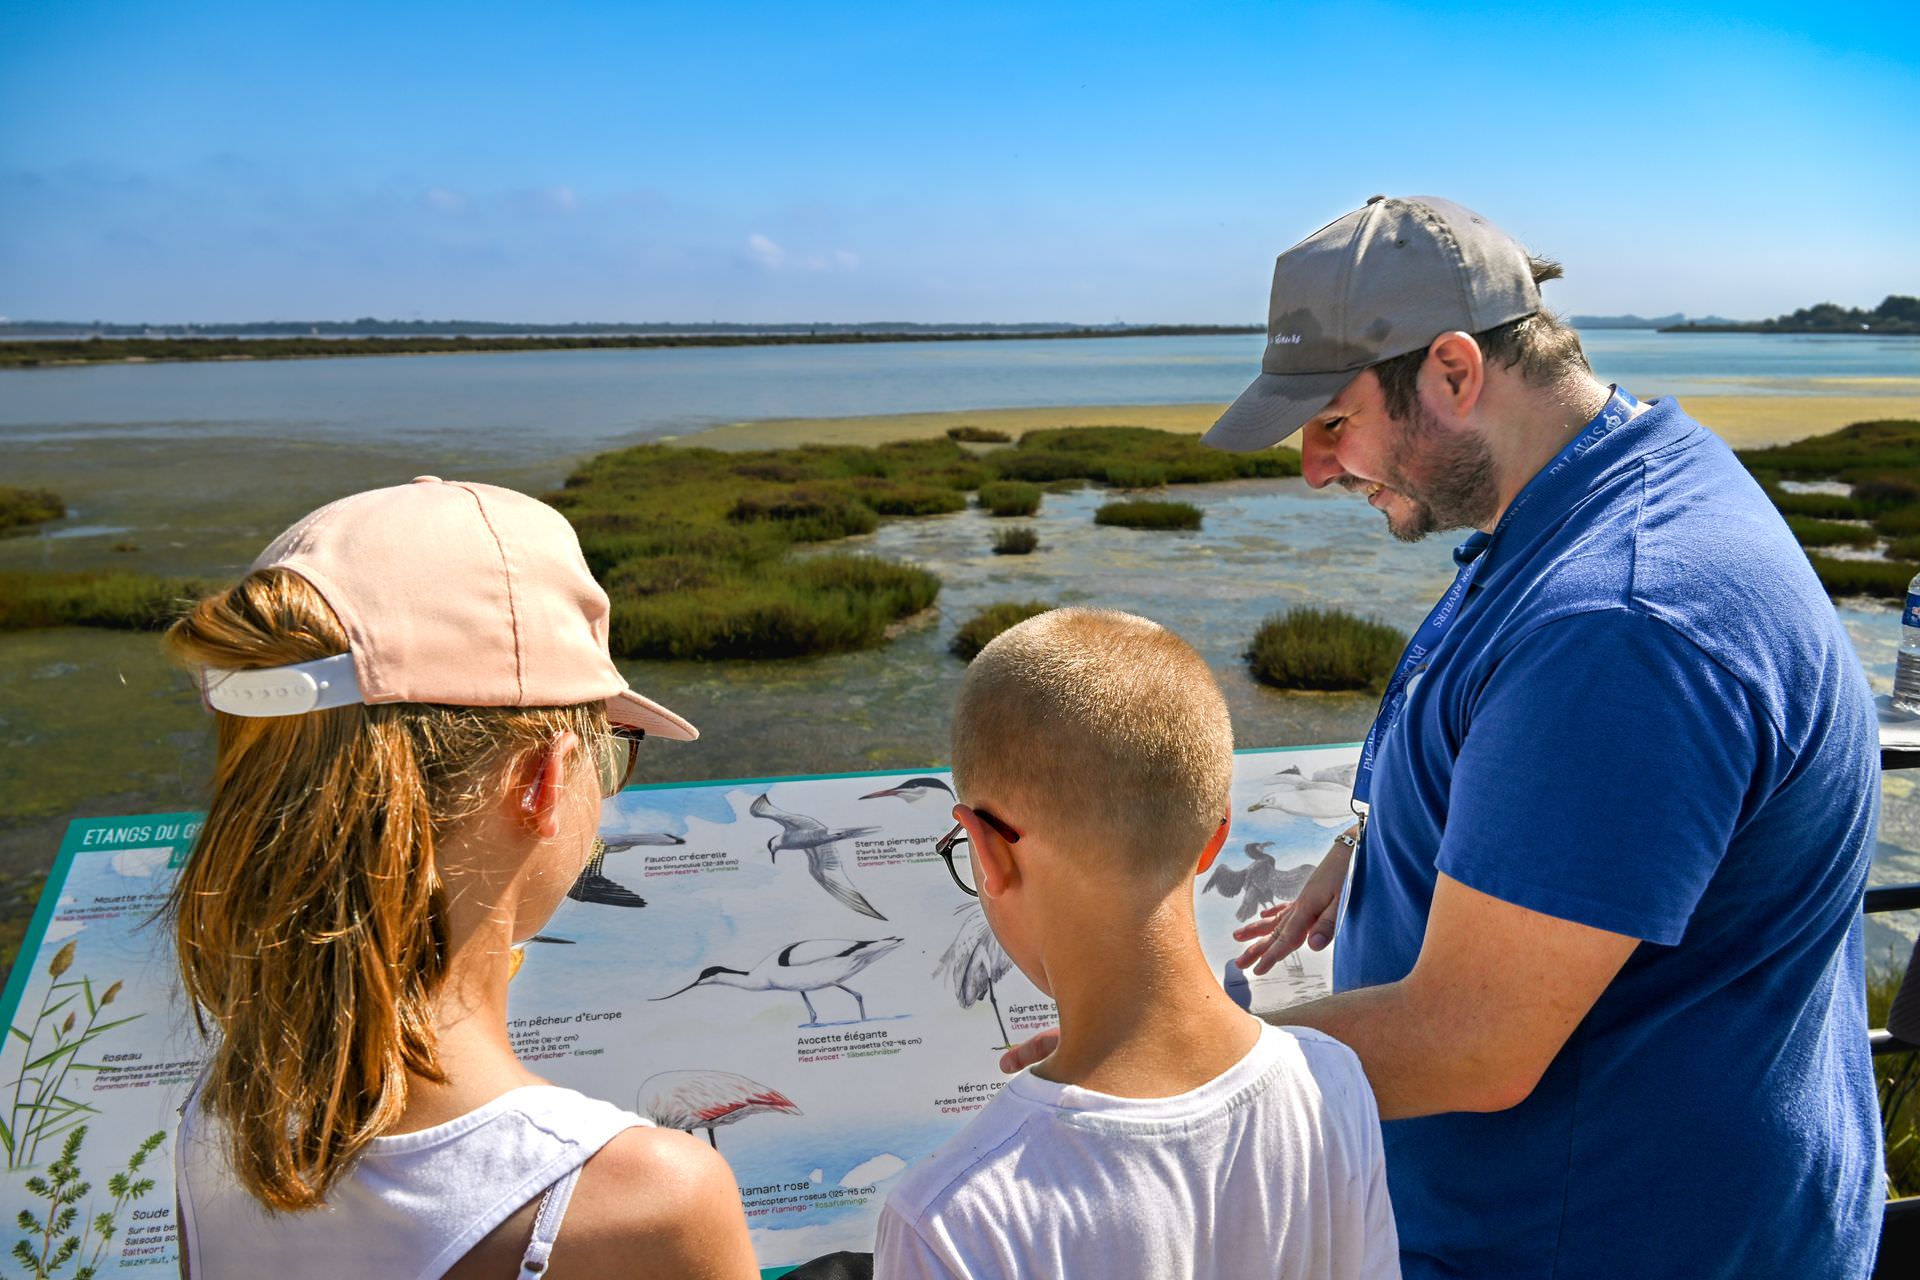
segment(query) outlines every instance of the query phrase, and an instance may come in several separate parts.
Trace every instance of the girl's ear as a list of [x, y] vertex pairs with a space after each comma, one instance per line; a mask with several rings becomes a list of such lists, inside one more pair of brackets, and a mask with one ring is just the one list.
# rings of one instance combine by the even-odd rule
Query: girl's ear
[[1230, 831], [1230, 817], [1224, 817], [1203, 853], [1195, 872], [1196, 876], [1208, 871], [1223, 848]]
[[982, 897], [998, 898], [1019, 880], [1019, 869], [1012, 846], [988, 823], [966, 804], [956, 804], [952, 814], [966, 831], [978, 874], [977, 887]]
[[565, 731], [544, 746], [524, 755], [516, 766], [510, 800], [516, 820], [527, 833], [550, 839], [560, 833], [559, 806], [565, 796], [570, 762], [580, 740], [572, 731]]

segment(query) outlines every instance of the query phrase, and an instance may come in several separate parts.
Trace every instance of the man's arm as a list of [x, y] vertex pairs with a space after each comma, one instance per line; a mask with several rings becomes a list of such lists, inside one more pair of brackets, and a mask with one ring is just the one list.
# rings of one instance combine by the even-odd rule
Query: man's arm
[[1455, 1111], [1501, 1111], [1529, 1097], [1551, 1061], [1627, 960], [1638, 939], [1570, 922], [1501, 901], [1442, 874], [1437, 879], [1426, 935], [1413, 970], [1399, 982], [1361, 989], [1277, 1011], [1269, 1021], [1317, 1028], [1354, 1048], [1374, 1089], [1383, 1120]]

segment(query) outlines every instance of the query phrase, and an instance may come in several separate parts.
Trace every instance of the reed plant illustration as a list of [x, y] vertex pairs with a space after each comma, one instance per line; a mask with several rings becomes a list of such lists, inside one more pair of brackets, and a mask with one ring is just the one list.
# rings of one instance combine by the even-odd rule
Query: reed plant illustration
[[[98, 1071], [102, 1064], [80, 1061], [80, 1052], [104, 1035], [144, 1015], [137, 1014], [102, 1022], [101, 1015], [122, 991], [123, 983], [116, 981], [97, 997], [91, 977], [65, 978], [73, 965], [77, 944], [70, 940], [55, 955], [46, 970], [52, 980], [42, 999], [39, 1011], [30, 1024], [9, 1026], [10, 1036], [24, 1043], [22, 1067], [12, 1083], [12, 1096], [5, 1122], [0, 1124], [0, 1145], [5, 1149], [8, 1169], [31, 1167], [43, 1142], [81, 1124], [98, 1108], [68, 1096], [67, 1083], [72, 1071]], [[78, 1017], [82, 1009], [87, 1013], [84, 1022]]]
[[112, 1175], [107, 1188], [113, 1199], [110, 1206], [95, 1213], [90, 1211], [83, 1220], [80, 1205], [92, 1192], [92, 1184], [84, 1179], [79, 1167], [79, 1153], [88, 1131], [83, 1123], [69, 1130], [59, 1155], [43, 1173], [28, 1178], [23, 1184], [28, 1192], [46, 1204], [41, 1214], [22, 1208], [15, 1222], [23, 1237], [15, 1241], [11, 1254], [35, 1280], [55, 1280], [71, 1262], [75, 1265], [71, 1280], [92, 1280], [128, 1206], [154, 1189], [156, 1179], [140, 1176], [143, 1165], [165, 1140], [165, 1131], [153, 1133], [138, 1146], [122, 1170]]

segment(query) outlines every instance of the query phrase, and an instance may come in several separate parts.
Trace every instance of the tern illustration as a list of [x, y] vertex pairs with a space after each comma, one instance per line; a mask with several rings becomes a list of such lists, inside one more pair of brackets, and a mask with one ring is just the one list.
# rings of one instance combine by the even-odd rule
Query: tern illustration
[[946, 979], [953, 987], [957, 1003], [963, 1009], [972, 1007], [984, 996], [992, 1006], [1001, 1035], [1000, 1049], [1009, 1047], [1010, 1042], [997, 1000], [994, 984], [1012, 969], [1012, 961], [1000, 945], [978, 904], [969, 900], [954, 911], [963, 918], [953, 941], [939, 959], [935, 974]]
[[1323, 826], [1336, 826], [1350, 824], [1354, 817], [1351, 807], [1351, 779], [1345, 782], [1335, 780], [1338, 769], [1321, 770], [1311, 777], [1305, 775], [1295, 766], [1281, 771], [1268, 780], [1269, 791], [1248, 808], [1248, 812], [1270, 809], [1309, 819]]
[[636, 1098], [636, 1111], [662, 1126], [690, 1133], [703, 1128], [716, 1151], [715, 1129], [757, 1114], [803, 1115], [801, 1109], [782, 1093], [742, 1075], [716, 1070], [681, 1070], [658, 1073], [642, 1082]]
[[897, 797], [910, 804], [919, 805], [929, 800], [941, 801], [942, 807], [950, 806], [955, 798], [950, 786], [941, 779], [928, 776], [922, 776], [909, 779], [893, 787], [866, 794], [858, 798], [867, 800], [889, 797]]
[[800, 1026], [820, 1026], [819, 1017], [808, 993], [835, 986], [855, 998], [859, 1013], [858, 1021], [867, 1021], [863, 994], [846, 985], [846, 981], [903, 944], [904, 938], [889, 937], [875, 940], [813, 939], [795, 942], [771, 954], [746, 971], [720, 965], [707, 966], [695, 980], [676, 991], [651, 1000], [666, 1000], [702, 985], [725, 985], [752, 991], [792, 991], [801, 996], [810, 1020]]
[[853, 886], [836, 845], [841, 841], [875, 833], [880, 827], [863, 827], [830, 829], [814, 818], [781, 810], [763, 793], [748, 806], [751, 814], [777, 823], [782, 829], [780, 834], [768, 839], [767, 848], [771, 859], [777, 860], [777, 853], [784, 851], [804, 851], [807, 857], [809, 873], [818, 884], [837, 900], [853, 910], [876, 919], [887, 919]]

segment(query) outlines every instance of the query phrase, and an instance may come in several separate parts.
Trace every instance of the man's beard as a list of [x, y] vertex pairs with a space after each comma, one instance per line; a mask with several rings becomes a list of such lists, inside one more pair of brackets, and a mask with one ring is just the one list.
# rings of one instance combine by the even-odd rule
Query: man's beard
[[[1400, 432], [1387, 463], [1387, 485], [1413, 504], [1414, 511], [1401, 521], [1388, 514], [1389, 531], [1400, 541], [1414, 543], [1433, 532], [1462, 528], [1481, 528], [1490, 522], [1499, 504], [1496, 464], [1490, 447], [1476, 433], [1448, 430], [1416, 400], [1407, 418], [1399, 422]], [[1418, 482], [1409, 475], [1410, 462], [1421, 473]]]

